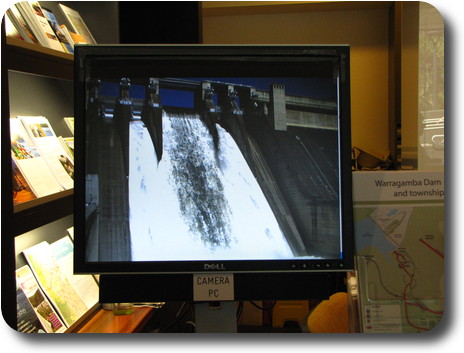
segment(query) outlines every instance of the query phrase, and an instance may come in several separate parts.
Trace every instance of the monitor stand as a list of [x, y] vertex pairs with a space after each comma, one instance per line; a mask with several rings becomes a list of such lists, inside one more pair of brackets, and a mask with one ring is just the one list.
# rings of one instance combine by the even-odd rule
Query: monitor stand
[[194, 304], [195, 328], [196, 333], [237, 333], [236, 311], [235, 302], [233, 301], [220, 301], [218, 302], [202, 302]]

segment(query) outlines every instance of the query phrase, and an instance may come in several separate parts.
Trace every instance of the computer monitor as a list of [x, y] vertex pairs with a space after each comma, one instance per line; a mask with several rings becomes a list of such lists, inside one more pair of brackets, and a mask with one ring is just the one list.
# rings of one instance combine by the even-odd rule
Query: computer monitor
[[350, 94], [349, 46], [305, 46], [115, 45], [75, 46], [75, 273], [101, 273], [101, 302], [119, 302], [195, 300], [193, 285], [197, 274], [226, 274], [234, 277], [233, 300], [254, 299], [306, 299], [328, 296], [337, 273], [354, 269], [354, 255], [351, 183]]

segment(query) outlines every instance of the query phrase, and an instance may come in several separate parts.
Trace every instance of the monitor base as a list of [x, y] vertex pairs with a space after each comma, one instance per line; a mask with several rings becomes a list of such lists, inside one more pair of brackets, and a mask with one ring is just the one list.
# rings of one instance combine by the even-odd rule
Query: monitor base
[[194, 304], [195, 328], [196, 333], [237, 333], [236, 311], [235, 302], [231, 301], [225, 302], [208, 302], [196, 303]]

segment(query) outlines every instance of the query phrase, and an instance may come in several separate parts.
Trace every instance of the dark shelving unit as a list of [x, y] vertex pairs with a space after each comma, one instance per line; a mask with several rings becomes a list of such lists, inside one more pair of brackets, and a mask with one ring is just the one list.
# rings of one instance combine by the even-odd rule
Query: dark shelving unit
[[[5, 322], [15, 330], [17, 326], [16, 287], [15, 270], [26, 263], [21, 256], [22, 247], [45, 240], [54, 241], [65, 235], [67, 228], [73, 226], [74, 198], [73, 190], [68, 190], [29, 201], [13, 206], [10, 130], [9, 117], [16, 115], [15, 105], [20, 101], [26, 106], [29, 102], [28, 97], [11, 102], [11, 98], [18, 93], [18, 87], [12, 87], [10, 75], [26, 80], [48, 80], [55, 80], [66, 84], [71, 92], [74, 75], [74, 55], [64, 53], [6, 36], [2, 19], [1, 47], [2, 79], [1, 113], [2, 175], [1, 202], [2, 218], [1, 228], [2, 262], [2, 312]], [[85, 20], [98, 43], [105, 44], [130, 43], [140, 43], [141, 39], [145, 44], [163, 43], [200, 43], [200, 2], [185, 2], [173, 4], [169, 2], [106, 2], [102, 1], [86, 2], [66, 2], [62, 3], [78, 11]], [[81, 320], [67, 331], [76, 332], [89, 320], [96, 320], [93, 314], [101, 312], [93, 307]], [[157, 18], [157, 26], [165, 27], [170, 20], [171, 30], [157, 30], [139, 16], [150, 13]], [[66, 23], [58, 8], [58, 3], [50, 1], [40, 1], [41, 5], [51, 9], [55, 14], [59, 22]], [[66, 101], [60, 104], [68, 107], [71, 117], [74, 112], [72, 98], [67, 97]], [[145, 27], [141, 37], [138, 32], [142, 20]], [[183, 26], [174, 21], [180, 16]], [[43, 115], [38, 110], [34, 115]], [[51, 120], [52, 127], [57, 122]], [[15, 86], [22, 85], [15, 82]]]

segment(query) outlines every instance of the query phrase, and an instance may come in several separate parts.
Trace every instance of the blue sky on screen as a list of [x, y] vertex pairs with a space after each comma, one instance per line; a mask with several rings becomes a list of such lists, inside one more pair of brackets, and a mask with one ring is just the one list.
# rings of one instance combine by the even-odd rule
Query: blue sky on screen
[[[249, 78], [220, 77], [216, 78], [182, 78], [193, 81], [211, 81], [249, 86], [262, 90], [268, 90], [271, 84], [276, 83], [285, 85], [287, 94], [302, 96], [319, 99], [334, 99], [336, 96], [336, 86], [332, 79], [326, 78], [254, 78]], [[193, 108], [193, 92], [161, 88], [160, 95], [162, 105], [189, 108]], [[100, 94], [103, 96], [110, 96], [117, 97], [119, 93], [119, 86], [117, 83], [103, 82]], [[143, 99], [145, 94], [145, 88], [140, 85], [132, 85], [130, 89], [130, 94], [132, 98], [138, 98]]]

